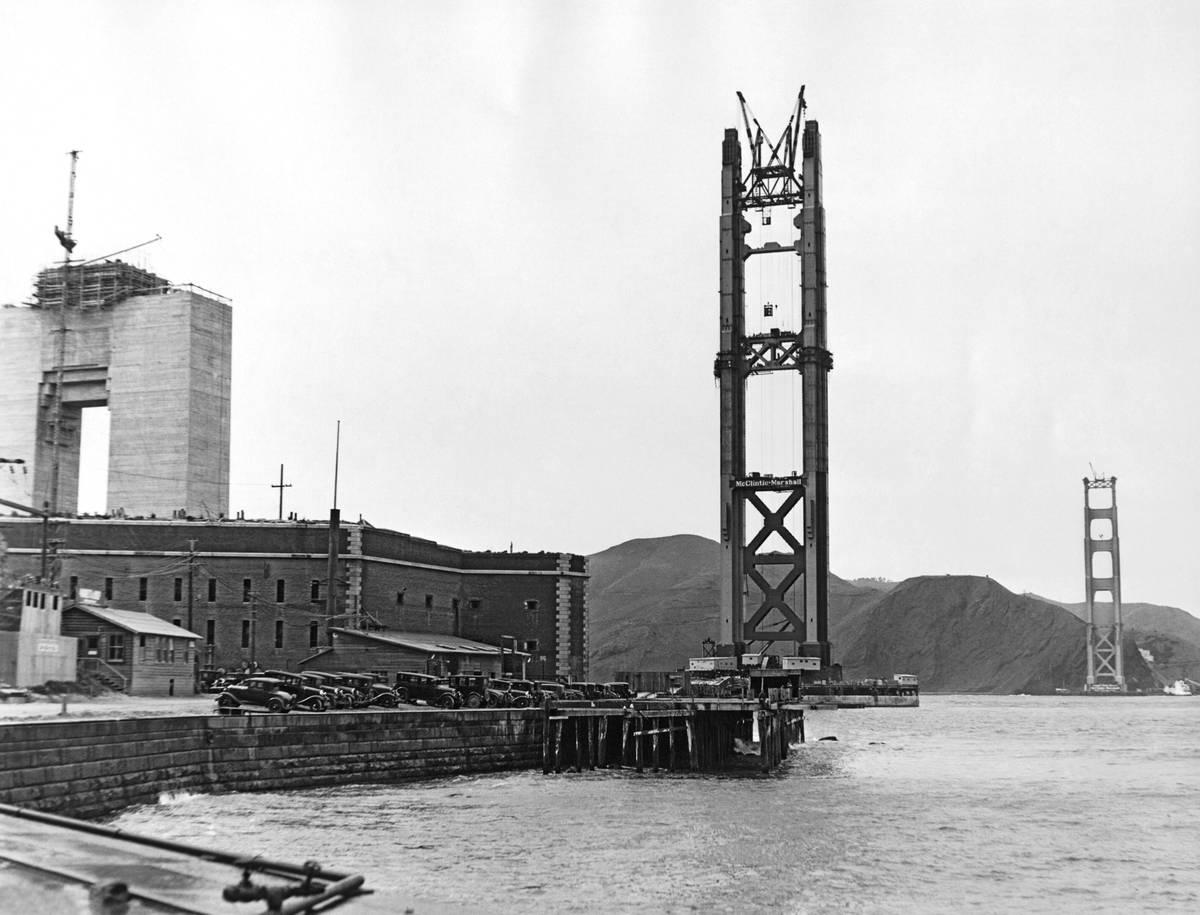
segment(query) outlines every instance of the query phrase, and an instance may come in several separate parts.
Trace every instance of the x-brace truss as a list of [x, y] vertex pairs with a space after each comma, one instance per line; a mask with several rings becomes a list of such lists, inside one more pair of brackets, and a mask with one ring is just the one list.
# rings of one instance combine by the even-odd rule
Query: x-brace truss
[[[770, 509], [754, 491], [740, 491], [740, 496], [756, 510], [762, 518], [762, 527], [743, 549], [745, 575], [757, 587], [761, 594], [759, 606], [745, 622], [743, 638], [748, 641], [804, 640], [804, 624], [787, 600], [787, 594], [803, 575], [804, 546], [787, 527], [788, 516], [803, 500], [804, 491], [802, 485], [790, 489], [778, 508]], [[760, 571], [759, 566], [780, 565], [790, 566], [777, 585], [772, 585]], [[772, 535], [776, 535], [790, 548], [791, 552], [772, 551], [764, 553], [759, 551]], [[776, 630], [761, 630], [762, 621], [775, 610], [783, 617], [784, 626]]]

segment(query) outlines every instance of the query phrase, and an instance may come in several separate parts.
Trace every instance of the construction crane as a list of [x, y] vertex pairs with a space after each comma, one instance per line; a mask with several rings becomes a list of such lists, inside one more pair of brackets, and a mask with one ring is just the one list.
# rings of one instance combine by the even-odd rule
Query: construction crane
[[51, 475], [49, 491], [49, 508], [58, 512], [61, 468], [61, 429], [63, 414], [63, 388], [65, 380], [64, 372], [67, 347], [67, 324], [66, 309], [69, 298], [69, 286], [71, 255], [77, 243], [73, 236], [73, 211], [79, 150], [73, 150], [68, 153], [71, 159], [66, 227], [65, 232], [55, 225], [55, 234], [64, 250], [62, 285], [62, 296], [59, 306], [59, 316], [57, 362], [51, 419], [52, 423], [50, 440], [51, 448]]

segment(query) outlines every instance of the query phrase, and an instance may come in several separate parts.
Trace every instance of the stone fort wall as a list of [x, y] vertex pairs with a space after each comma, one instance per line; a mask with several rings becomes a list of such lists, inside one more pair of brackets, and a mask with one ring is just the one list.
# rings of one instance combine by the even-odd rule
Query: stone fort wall
[[475, 773], [540, 767], [544, 713], [538, 709], [426, 710], [310, 715], [270, 714], [33, 722], [0, 726], [0, 802], [85, 819], [110, 816], [129, 806], [155, 803], [162, 792], [214, 793], [290, 790], [364, 783], [383, 783]]

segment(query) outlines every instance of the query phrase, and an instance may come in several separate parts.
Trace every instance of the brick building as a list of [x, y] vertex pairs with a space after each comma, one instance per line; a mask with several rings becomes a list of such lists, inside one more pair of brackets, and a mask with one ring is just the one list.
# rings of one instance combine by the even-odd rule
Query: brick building
[[[83, 589], [100, 592], [100, 603], [148, 612], [201, 636], [200, 661], [205, 666], [233, 668], [254, 660], [265, 668], [289, 667], [331, 643], [330, 630], [339, 628], [451, 635], [499, 646], [502, 635], [530, 656], [530, 666], [548, 675], [587, 679], [587, 564], [584, 556], [561, 553], [470, 552], [364, 523], [343, 523], [338, 530], [332, 608], [329, 604], [329, 524], [324, 522], [83, 518], [52, 520], [49, 533], [54, 545], [53, 576], [71, 600]], [[8, 572], [29, 577], [38, 573], [41, 545], [41, 521], [32, 518], [0, 517], [0, 535], [8, 542]]]

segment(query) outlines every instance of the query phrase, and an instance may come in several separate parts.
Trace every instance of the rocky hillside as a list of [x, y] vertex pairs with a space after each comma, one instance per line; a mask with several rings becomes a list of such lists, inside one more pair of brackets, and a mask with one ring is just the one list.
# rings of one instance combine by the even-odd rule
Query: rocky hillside
[[[883, 586], [871, 579], [855, 584], [830, 576], [830, 626], [835, 655], [849, 677], [890, 675], [899, 672], [918, 674], [926, 690], [961, 692], [1050, 692], [1058, 686], [1076, 687], [1083, 682], [1085, 660], [1083, 623], [1062, 607], [1031, 597], [1017, 596], [990, 579], [971, 576], [925, 576]], [[592, 677], [605, 680], [624, 670], [673, 670], [684, 666], [688, 657], [699, 654], [705, 637], [718, 638], [719, 544], [700, 536], [683, 535], [630, 541], [591, 557], [590, 632]], [[1134, 685], [1154, 686], [1135, 645], [1127, 645], [1126, 671]]]
[[[1200, 619], [1176, 607], [1135, 602], [1122, 604], [1123, 618], [1126, 632], [1134, 638], [1139, 647], [1149, 652], [1157, 669], [1168, 679], [1183, 678], [1200, 679]], [[1062, 603], [1064, 607], [1083, 620], [1086, 616], [1086, 603]]]

